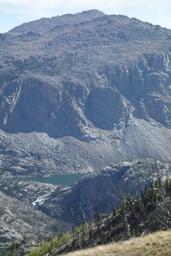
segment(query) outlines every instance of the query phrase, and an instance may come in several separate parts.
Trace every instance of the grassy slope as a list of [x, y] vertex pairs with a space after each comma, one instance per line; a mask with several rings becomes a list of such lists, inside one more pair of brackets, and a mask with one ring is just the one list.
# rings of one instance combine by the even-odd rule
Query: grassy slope
[[99, 246], [92, 249], [85, 250], [71, 253], [67, 254], [67, 256], [170, 256], [171, 254], [171, 231], [166, 231], [168, 232], [159, 232], [140, 238], [135, 238], [125, 242], [113, 243], [109, 245], [103, 246]]

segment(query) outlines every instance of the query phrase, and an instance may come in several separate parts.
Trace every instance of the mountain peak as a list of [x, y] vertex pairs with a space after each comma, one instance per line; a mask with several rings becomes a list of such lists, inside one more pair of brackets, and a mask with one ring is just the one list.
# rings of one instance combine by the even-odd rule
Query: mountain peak
[[45, 33], [49, 31], [57, 26], [70, 25], [78, 24], [82, 22], [90, 21], [97, 18], [106, 15], [102, 12], [94, 9], [93, 10], [89, 10], [78, 13], [72, 14], [66, 14], [58, 16], [55, 16], [51, 18], [41, 18], [41, 19], [30, 22], [25, 23], [18, 26], [11, 30], [10, 32], [15, 33], [25, 33], [32, 32], [36, 33], [41, 34]]
[[92, 10], [87, 10], [82, 12], [82, 14], [85, 14], [97, 16], [101, 16], [105, 15], [104, 12], [100, 11], [96, 9], [90, 9]]

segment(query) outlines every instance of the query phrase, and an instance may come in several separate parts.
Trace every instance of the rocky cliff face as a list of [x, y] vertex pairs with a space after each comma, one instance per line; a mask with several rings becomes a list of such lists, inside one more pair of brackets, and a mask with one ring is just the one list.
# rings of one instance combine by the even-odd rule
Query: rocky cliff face
[[15, 169], [14, 156], [21, 171], [28, 171], [30, 166], [45, 174], [45, 172], [85, 172], [100, 168], [112, 161], [151, 157], [169, 160], [171, 156], [171, 54], [171, 31], [166, 29], [123, 16], [113, 15], [109, 16], [95, 10], [73, 15], [67, 15], [50, 19], [45, 19], [22, 25], [5, 34], [0, 34], [0, 128], [2, 129], [0, 142], [2, 166], [6, 165], [6, 159], [11, 159], [11, 165], [6, 167], [11, 171]]

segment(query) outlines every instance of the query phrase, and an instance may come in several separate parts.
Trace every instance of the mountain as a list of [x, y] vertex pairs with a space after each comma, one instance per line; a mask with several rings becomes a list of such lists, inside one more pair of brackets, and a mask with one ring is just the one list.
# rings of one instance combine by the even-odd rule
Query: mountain
[[106, 15], [96, 10], [90, 10], [79, 14], [59, 16], [48, 19], [43, 19], [24, 24], [4, 34], [0, 34], [0, 131], [1, 173], [5, 169], [8, 173], [23, 175], [45, 175], [55, 173], [66, 173], [91, 172], [103, 168], [111, 162], [125, 161], [140, 158], [152, 158], [169, 161], [171, 156], [171, 31], [167, 29], [121, 15]]
[[[100, 215], [105, 216], [115, 207], [119, 206], [124, 195], [132, 196], [136, 190], [137, 196], [158, 177], [164, 178], [170, 176], [171, 166], [171, 30], [132, 18], [121, 15], [107, 15], [97, 10], [91, 10], [85, 12], [42, 19], [24, 24], [13, 29], [7, 33], [0, 34], [0, 206], [0, 253], [4, 252], [4, 248], [10, 245], [15, 247], [15, 243], [22, 244], [24, 250], [57, 232], [60, 233], [66, 230], [70, 230], [81, 223], [84, 214], [84, 221], [91, 221], [93, 213], [96, 209]], [[82, 173], [87, 175], [74, 185], [61, 186], [39, 183], [37, 178], [59, 174], [73, 174]], [[65, 240], [65, 234], [59, 240]], [[104, 230], [109, 234], [109, 230]]]

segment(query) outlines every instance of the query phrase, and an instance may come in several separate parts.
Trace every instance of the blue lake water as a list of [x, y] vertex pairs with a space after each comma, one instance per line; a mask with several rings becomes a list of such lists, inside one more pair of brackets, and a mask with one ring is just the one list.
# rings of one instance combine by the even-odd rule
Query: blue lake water
[[85, 177], [85, 174], [68, 174], [64, 175], [56, 175], [44, 177], [38, 177], [30, 179], [32, 181], [43, 183], [46, 183], [56, 185], [61, 185], [66, 186], [71, 185], [77, 182], [84, 177]]

